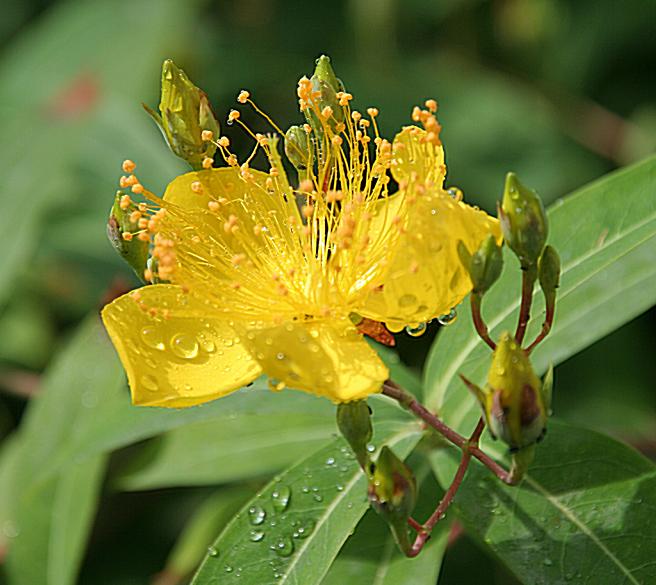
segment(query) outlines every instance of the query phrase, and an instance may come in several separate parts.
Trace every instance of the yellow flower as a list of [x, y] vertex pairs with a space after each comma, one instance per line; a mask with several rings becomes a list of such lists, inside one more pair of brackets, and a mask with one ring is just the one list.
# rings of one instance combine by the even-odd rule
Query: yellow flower
[[[290, 183], [282, 165], [275, 137], [257, 135], [254, 154], [239, 166], [224, 137], [215, 142], [228, 166], [188, 173], [173, 179], [162, 199], [144, 190], [151, 204], [141, 206], [136, 236], [152, 240], [151, 261], [146, 277], [156, 282], [118, 298], [102, 310], [103, 320], [127, 372], [135, 404], [181, 407], [205, 402], [230, 393], [266, 373], [274, 390], [289, 386], [345, 403], [379, 391], [389, 372], [354, 324], [354, 315], [387, 324], [393, 330], [418, 326], [451, 310], [473, 287], [458, 258], [458, 240], [475, 250], [490, 232], [501, 238], [497, 220], [451, 196], [444, 188], [444, 157], [431, 101], [412, 116], [425, 127], [406, 126], [391, 144], [379, 136], [373, 107], [367, 118], [349, 108], [350, 94], [339, 96], [343, 122], [335, 123], [333, 111], [320, 110], [311, 88], [302, 79], [298, 89], [302, 108], [316, 110], [316, 118], [323, 125], [321, 159], [305, 171], [296, 189]], [[250, 169], [251, 158], [261, 148], [271, 165], [267, 173]], [[390, 176], [400, 185], [396, 193], [389, 194]], [[244, 125], [237, 114], [231, 113], [229, 120]], [[309, 142], [316, 129], [306, 125]]]

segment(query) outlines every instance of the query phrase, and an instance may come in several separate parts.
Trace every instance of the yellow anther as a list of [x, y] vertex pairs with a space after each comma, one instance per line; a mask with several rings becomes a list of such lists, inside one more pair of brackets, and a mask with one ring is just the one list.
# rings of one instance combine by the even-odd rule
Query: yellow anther
[[228, 164], [229, 165], [234, 167], [238, 166], [238, 160], [236, 155], [234, 154], [230, 154], [227, 158], [226, 160]]
[[138, 220], [137, 224], [138, 228], [142, 230], [147, 229], [149, 221], [147, 218], [142, 217]]
[[127, 241], [131, 241], [133, 237], [133, 234], [129, 232], [123, 232], [122, 235], [123, 240]]
[[351, 113], [351, 116], [355, 123], [359, 122], [361, 120], [362, 116], [362, 115], [359, 111], [355, 110]]
[[374, 107], [371, 107], [367, 109], [367, 111], [368, 115], [372, 118], [375, 118], [379, 113], [378, 109]]
[[211, 212], [216, 213], [220, 208], [220, 204], [216, 201], [213, 200], [208, 202], [208, 208]]
[[307, 219], [311, 218], [314, 212], [314, 206], [310, 205], [304, 205], [302, 208], [302, 215]]
[[312, 129], [310, 125], [306, 123], [303, 126], [304, 131], [308, 134], [310, 134], [312, 131]]
[[225, 148], [229, 147], [230, 143], [230, 141], [228, 137], [226, 136], [221, 136], [218, 141], [219, 146]]
[[130, 222], [136, 224], [142, 216], [142, 215], [139, 211], [135, 210], [130, 214], [129, 219]]
[[328, 119], [333, 115], [333, 110], [330, 106], [326, 106], [322, 109], [321, 113], [322, 117], [327, 120]]
[[428, 110], [433, 113], [437, 112], [438, 105], [435, 99], [429, 99], [425, 101], [425, 105]]
[[234, 266], [238, 266], [243, 263], [246, 258], [246, 255], [242, 253], [239, 253], [232, 256], [231, 261]]
[[224, 224], [224, 231], [227, 233], [233, 232], [234, 228], [237, 226], [238, 220], [236, 216], [232, 214], [231, 214], [228, 219]]
[[123, 171], [128, 174], [133, 173], [136, 167], [136, 165], [132, 160], [128, 159], [127, 159], [123, 161], [122, 166]]
[[119, 207], [123, 210], [125, 210], [129, 208], [132, 203], [132, 201], [129, 195], [123, 195], [120, 199], [119, 203]]
[[202, 166], [204, 169], [208, 169], [212, 168], [214, 161], [214, 159], [210, 157], [205, 157], [202, 162]]
[[153, 274], [151, 270], [147, 268], [147, 269], [144, 270], [144, 278], [146, 282], [152, 282], [153, 278]]
[[341, 145], [343, 142], [342, 138], [340, 136], [336, 135], [334, 136], [333, 136], [331, 140], [333, 145], [337, 146], [341, 146]]
[[214, 135], [213, 131], [209, 130], [206, 129], [201, 132], [201, 139], [204, 141], [212, 141], [214, 137]]
[[228, 118], [228, 122], [231, 123], [240, 118], [240, 112], [237, 110], [233, 109], [229, 112]]
[[265, 182], [265, 186], [267, 190], [273, 190], [274, 183], [272, 178], [268, 177]]
[[149, 241], [150, 239], [150, 237], [148, 233], [144, 231], [142, 231], [137, 236], [140, 241]]
[[144, 188], [140, 183], [136, 183], [131, 187], [131, 191], [136, 194], [140, 194], [143, 193], [144, 189]]
[[203, 192], [203, 188], [201, 182], [199, 181], [195, 181], [191, 183], [190, 187], [193, 192], [199, 194]]
[[243, 104], [246, 103], [250, 96], [250, 93], [246, 90], [241, 90], [237, 98], [238, 102]]

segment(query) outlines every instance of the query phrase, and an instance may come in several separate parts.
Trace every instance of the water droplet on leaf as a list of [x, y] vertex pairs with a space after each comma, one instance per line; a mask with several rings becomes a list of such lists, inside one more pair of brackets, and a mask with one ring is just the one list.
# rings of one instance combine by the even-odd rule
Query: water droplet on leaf
[[457, 312], [455, 308], [453, 308], [446, 314], [442, 315], [438, 317], [438, 321], [441, 325], [446, 326], [451, 324], [456, 321], [457, 317]]
[[406, 326], [405, 330], [407, 334], [413, 337], [418, 337], [424, 334], [427, 329], [427, 324], [424, 322], [414, 325]]
[[259, 506], [251, 506], [248, 511], [249, 520], [251, 524], [256, 526], [261, 525], [265, 521], [266, 517], [266, 513], [264, 509]]
[[291, 496], [291, 489], [287, 486], [279, 486], [272, 492], [271, 497], [274, 509], [278, 512], [281, 512], [287, 509]]

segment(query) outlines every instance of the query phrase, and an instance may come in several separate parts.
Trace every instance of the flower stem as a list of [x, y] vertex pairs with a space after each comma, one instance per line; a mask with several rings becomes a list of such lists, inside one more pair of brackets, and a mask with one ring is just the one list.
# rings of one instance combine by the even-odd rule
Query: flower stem
[[515, 335], [515, 339], [520, 346], [524, 339], [527, 327], [530, 317], [530, 312], [532, 303], [533, 291], [537, 275], [537, 271], [534, 265], [522, 269], [522, 286], [520, 310], [517, 327]]
[[545, 319], [543, 323], [542, 328], [539, 334], [536, 338], [526, 349], [526, 353], [530, 355], [537, 345], [543, 341], [549, 333], [553, 324], [555, 313], [555, 303], [547, 303]]
[[476, 429], [478, 434], [474, 443], [458, 433], [447, 425], [420, 403], [410, 394], [390, 379], [384, 383], [382, 393], [396, 400], [405, 408], [409, 410], [449, 441], [461, 449], [469, 452], [471, 456], [477, 459], [495, 474], [500, 480], [509, 485], [515, 485], [517, 482], [510, 473], [481, 450], [478, 446], [478, 438], [484, 427], [484, 421], [480, 419]]
[[473, 323], [478, 334], [485, 343], [494, 351], [496, 348], [495, 342], [490, 338], [488, 329], [482, 317], [481, 311], [482, 295], [473, 291], [470, 297], [470, 301]]

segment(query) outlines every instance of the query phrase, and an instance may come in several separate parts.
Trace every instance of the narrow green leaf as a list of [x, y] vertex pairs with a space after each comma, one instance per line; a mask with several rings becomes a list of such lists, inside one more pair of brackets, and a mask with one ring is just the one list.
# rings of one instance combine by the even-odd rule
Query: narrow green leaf
[[283, 417], [257, 414], [246, 414], [223, 420], [219, 426], [215, 420], [193, 423], [166, 433], [154, 447], [154, 453], [147, 451], [147, 460], [143, 466], [127, 474], [118, 480], [119, 487], [128, 490], [141, 490], [177, 486], [210, 485], [269, 475], [295, 463], [326, 443], [336, 431], [334, 411], [321, 416], [290, 412]]
[[[505, 486], [478, 462], [472, 465], [456, 499], [457, 512], [469, 531], [488, 545], [524, 583], [555, 585], [586, 582], [598, 585], [616, 585], [620, 583], [638, 585], [656, 582], [656, 564], [654, 560], [654, 544], [656, 540], [656, 525], [653, 521], [653, 512], [656, 508], [656, 467], [634, 450], [603, 435], [554, 421], [546, 438], [541, 445], [525, 479], [517, 488]], [[455, 449], [434, 453], [432, 459], [433, 467], [442, 485], [449, 481], [457, 463]], [[495, 443], [484, 446], [486, 451], [500, 458], [504, 456], [502, 445]]]
[[[288, 470], [263, 489], [232, 521], [216, 541], [192, 582], [194, 585], [254, 583], [260, 585], [319, 584], [342, 545], [367, 509], [366, 480], [343, 439], [338, 439]], [[388, 444], [401, 455], [406, 456], [420, 438], [420, 427], [414, 423], [389, 422], [377, 426], [374, 438], [376, 444]]]
[[[555, 326], [547, 340], [534, 353], [537, 370], [544, 370], [548, 362], [558, 363], [615, 329], [656, 303], [656, 268], [653, 261], [656, 249], [656, 157], [606, 176], [553, 205], [549, 210], [550, 240], [561, 256], [563, 269], [557, 304]], [[461, 372], [477, 384], [483, 382], [489, 363], [490, 351], [475, 333], [467, 304], [462, 304], [460, 319], [440, 333], [428, 359], [425, 374], [427, 401], [431, 407], [439, 410], [446, 422], [464, 430], [473, 424], [478, 409], [456, 376]], [[500, 280], [484, 299], [483, 311], [494, 338], [504, 330], [514, 330], [519, 302], [519, 271], [513, 258], [506, 254], [506, 267]], [[544, 314], [544, 306], [540, 291], [536, 289], [534, 310], [527, 339], [531, 339], [540, 327]]]
[[[432, 534], [430, 540], [418, 557], [411, 559], [404, 556], [398, 549], [385, 523], [373, 510], [369, 510], [358, 525], [355, 532], [349, 539], [338, 555], [321, 585], [341, 585], [348, 583], [375, 585], [435, 585], [437, 581], [451, 523], [445, 520], [438, 524]], [[440, 490], [430, 475], [420, 482], [419, 501], [413, 516], [420, 521], [424, 521], [434, 510], [439, 500]]]
[[173, 579], [182, 580], [196, 568], [207, 552], [208, 546], [212, 543], [216, 536], [227, 524], [235, 513], [253, 496], [254, 488], [242, 485], [218, 490], [200, 504], [186, 525], [174, 547], [167, 561], [165, 569], [156, 583], [170, 583]]

